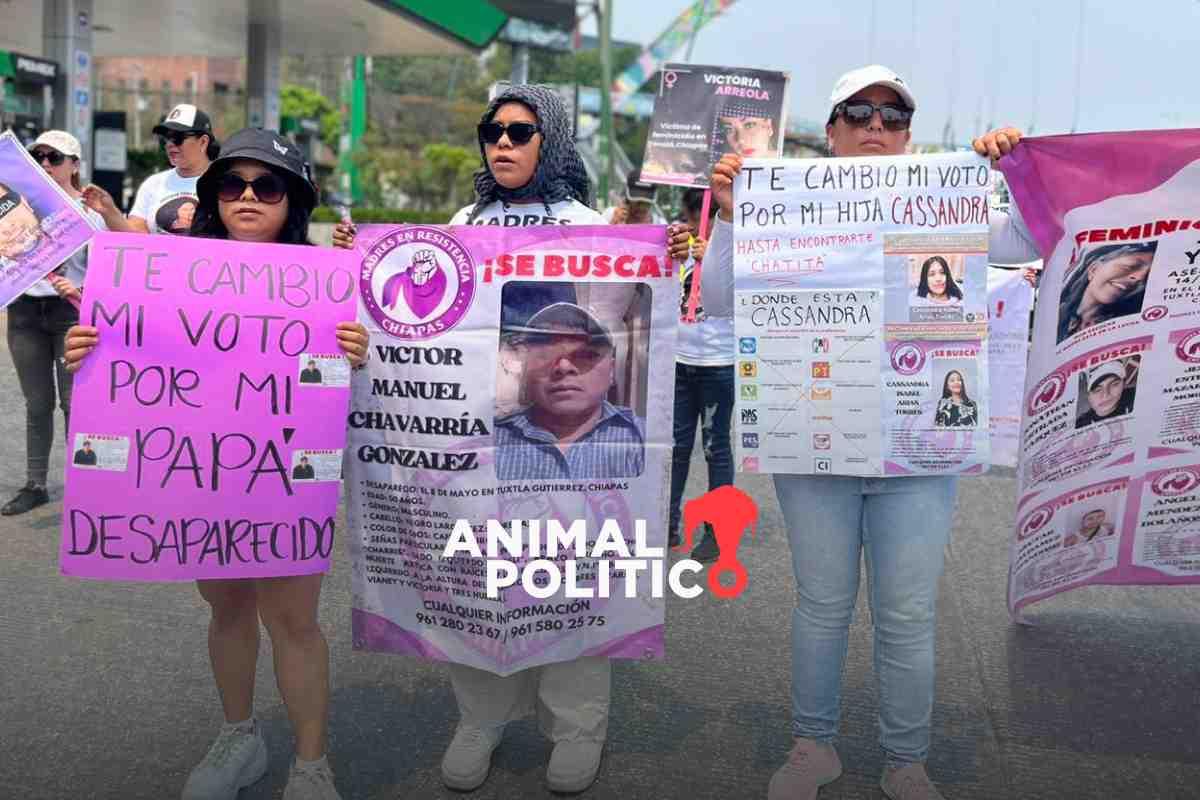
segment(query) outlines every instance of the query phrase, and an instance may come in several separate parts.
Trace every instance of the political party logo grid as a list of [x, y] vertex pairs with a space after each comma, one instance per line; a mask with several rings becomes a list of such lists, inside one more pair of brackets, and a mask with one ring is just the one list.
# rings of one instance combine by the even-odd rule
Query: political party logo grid
[[759, 435], [756, 433], [742, 433], [742, 447], [748, 449], [755, 449], [759, 447]]
[[758, 386], [751, 384], [744, 384], [740, 386], [740, 396], [743, 401], [756, 401], [758, 398]]
[[745, 355], [756, 354], [757, 350], [757, 342], [755, 337], [739, 337], [739, 353]]
[[741, 408], [740, 413], [741, 425], [752, 426], [758, 424], [759, 418], [758, 409], [752, 408]]
[[817, 361], [812, 363], [811, 371], [813, 379], [826, 379], [831, 377], [831, 364], [827, 361]]
[[758, 365], [756, 361], [741, 361], [739, 364], [739, 373], [742, 378], [747, 379], [757, 378], [758, 374]]
[[414, 226], [385, 236], [368, 250], [364, 258], [360, 280], [360, 293], [366, 308], [379, 327], [396, 339], [421, 340], [437, 337], [451, 330], [464, 319], [471, 306], [476, 290], [475, 265], [471, 255], [455, 237], [437, 228]]
[[816, 450], [830, 450], [832, 446], [832, 435], [829, 433], [814, 433], [812, 437], [813, 441], [813, 448]]

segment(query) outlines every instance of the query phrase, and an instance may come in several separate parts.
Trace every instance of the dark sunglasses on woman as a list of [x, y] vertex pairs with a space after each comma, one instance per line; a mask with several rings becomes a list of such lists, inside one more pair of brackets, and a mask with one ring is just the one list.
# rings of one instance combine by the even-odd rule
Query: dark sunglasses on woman
[[850, 125], [856, 127], [864, 127], [869, 124], [877, 110], [880, 114], [884, 129], [891, 131], [903, 131], [909, 128], [913, 114], [912, 110], [902, 105], [887, 103], [878, 106], [866, 101], [841, 102], [834, 108], [834, 117], [840, 115]]
[[167, 132], [169, 133], [159, 135], [160, 146], [165, 147], [168, 142], [180, 147], [186, 139], [202, 135], [195, 132]]
[[36, 148], [30, 151], [30, 156], [40, 165], [45, 161], [49, 161], [50, 165], [56, 167], [61, 165], [67, 157], [57, 150]]
[[497, 122], [479, 123], [478, 130], [479, 140], [487, 144], [496, 144], [507, 133], [509, 139], [515, 145], [523, 145], [529, 142], [534, 135], [541, 132], [540, 125], [524, 122], [515, 122], [506, 126]]
[[287, 194], [287, 185], [286, 180], [272, 173], [261, 175], [251, 181], [247, 181], [239, 175], [230, 172], [222, 175], [217, 183], [217, 195], [220, 200], [226, 202], [235, 202], [243, 196], [247, 186], [250, 186], [256, 199], [264, 204], [273, 205], [280, 203]]

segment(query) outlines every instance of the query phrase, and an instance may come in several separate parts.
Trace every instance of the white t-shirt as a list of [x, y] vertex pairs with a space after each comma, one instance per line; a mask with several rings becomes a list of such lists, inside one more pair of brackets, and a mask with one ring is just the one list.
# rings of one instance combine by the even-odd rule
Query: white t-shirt
[[[72, 282], [76, 287], [83, 287], [87, 269], [88, 247], [84, 246], [61, 265], [61, 274]], [[25, 294], [34, 297], [50, 297], [58, 294], [48, 280], [42, 279], [26, 290]], [[92, 224], [99, 230], [107, 230], [102, 216], [83, 205], [82, 200], [78, 200], [79, 205]]]
[[174, 168], [151, 176], [144, 181], [138, 189], [130, 217], [138, 217], [145, 220], [152, 234], [165, 233], [183, 235], [187, 233], [198, 202], [196, 186], [199, 176], [183, 177]]
[[[545, 206], [540, 202], [504, 205], [501, 201], [496, 201], [485, 207], [471, 224], [480, 225], [497, 225], [507, 227], [521, 227], [535, 225], [575, 224], [586, 225], [602, 225], [606, 223], [603, 217], [592, 209], [574, 200], [565, 200], [550, 205], [551, 213], [547, 216]], [[450, 225], [466, 225], [473, 205], [469, 205], [457, 212], [450, 221]]]
[[680, 272], [680, 319], [677, 337], [677, 362], [695, 366], [731, 366], [734, 362], [734, 322], [732, 317], [708, 316], [701, 304], [697, 310], [695, 323], [684, 322], [695, 260], [689, 257]]

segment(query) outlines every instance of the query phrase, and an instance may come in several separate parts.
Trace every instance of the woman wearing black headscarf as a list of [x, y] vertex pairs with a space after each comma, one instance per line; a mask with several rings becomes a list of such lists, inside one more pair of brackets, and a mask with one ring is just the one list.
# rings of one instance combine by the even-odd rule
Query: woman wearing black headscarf
[[[562, 792], [581, 792], [595, 780], [607, 731], [611, 682], [610, 662], [605, 657], [583, 657], [502, 676], [459, 664], [448, 665], [462, 718], [442, 762], [443, 781], [452, 788], [469, 791], [481, 785], [489, 774], [492, 751], [499, 745], [505, 724], [537, 711], [543, 733], [555, 742], [547, 771], [548, 788]], [[548, 87], [520, 84], [505, 91], [490, 103], [477, 129], [483, 163], [475, 178], [476, 202], [456, 213], [450, 224], [518, 226], [554, 224], [604, 224], [604, 219], [587, 205], [590, 182], [574, 143], [571, 123], [560, 97]], [[576, 303], [574, 289], [566, 283], [545, 287], [547, 292], [566, 291], [568, 296], [522, 297], [522, 306], [531, 301], [538, 307], [560, 300]]]

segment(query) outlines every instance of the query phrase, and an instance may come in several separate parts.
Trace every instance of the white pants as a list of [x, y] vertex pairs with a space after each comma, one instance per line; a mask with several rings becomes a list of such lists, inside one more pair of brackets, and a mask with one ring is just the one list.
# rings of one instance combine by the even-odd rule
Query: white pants
[[611, 692], [611, 664], [607, 657], [583, 657], [578, 659], [527, 669], [506, 677], [460, 664], [449, 664], [450, 676], [460, 710], [462, 724], [478, 727], [494, 727], [525, 717], [536, 709], [542, 733], [554, 742], [578, 740], [602, 741], [606, 738]]

